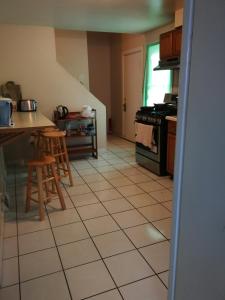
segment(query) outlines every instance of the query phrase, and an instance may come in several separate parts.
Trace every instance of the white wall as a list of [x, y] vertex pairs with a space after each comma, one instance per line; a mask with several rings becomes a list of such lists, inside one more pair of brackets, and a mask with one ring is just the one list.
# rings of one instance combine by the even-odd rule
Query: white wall
[[105, 106], [97, 99], [77, 80], [62, 67], [57, 61], [56, 55], [55, 36], [54, 29], [47, 27], [19, 26], [9, 25], [1, 25], [0, 29], [1, 45], [5, 45], [0, 47], [0, 84], [10, 80], [20, 83], [22, 87], [23, 98], [33, 98], [38, 100], [38, 109], [48, 117], [52, 117], [52, 113], [56, 105], [63, 104], [67, 106], [72, 111], [80, 110], [83, 104], [88, 104], [97, 110], [98, 122], [98, 141], [99, 147], [105, 147], [106, 139], [106, 113]]
[[87, 56], [88, 58], [87, 41], [87, 33], [83, 31], [65, 30], [55, 29], [55, 36], [56, 54], [56, 58], [59, 63], [74, 77], [80, 81], [88, 90], [89, 88], [89, 78], [88, 61]]

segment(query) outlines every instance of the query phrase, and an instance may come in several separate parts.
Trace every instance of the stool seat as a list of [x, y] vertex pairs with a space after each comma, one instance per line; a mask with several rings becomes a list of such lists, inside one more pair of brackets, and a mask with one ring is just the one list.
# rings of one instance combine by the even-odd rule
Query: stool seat
[[49, 132], [44, 132], [41, 134], [45, 137], [50, 138], [56, 138], [65, 137], [66, 135], [64, 131], [51, 131]]
[[32, 143], [34, 144], [35, 148], [38, 152], [37, 151], [38, 156], [41, 156], [43, 148], [43, 138], [42, 134], [46, 132], [59, 131], [59, 128], [55, 127], [48, 127], [41, 129], [32, 131], [31, 134], [32, 139], [33, 137]]

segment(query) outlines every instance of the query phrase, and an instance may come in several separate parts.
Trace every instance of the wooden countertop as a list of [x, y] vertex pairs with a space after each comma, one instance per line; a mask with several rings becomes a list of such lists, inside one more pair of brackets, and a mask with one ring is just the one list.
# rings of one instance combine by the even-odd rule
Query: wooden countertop
[[166, 120], [177, 122], [177, 116], [166, 116]]
[[10, 127], [0, 127], [0, 145], [2, 145], [8, 143], [13, 139], [14, 139], [23, 134], [32, 130], [55, 126], [56, 125], [42, 114], [43, 113], [37, 112], [13, 112], [12, 118], [14, 125]]

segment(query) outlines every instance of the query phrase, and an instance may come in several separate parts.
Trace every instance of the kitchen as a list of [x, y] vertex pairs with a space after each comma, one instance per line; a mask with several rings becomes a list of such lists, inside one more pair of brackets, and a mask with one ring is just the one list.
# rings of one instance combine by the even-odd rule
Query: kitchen
[[[113, 150], [114, 147], [114, 151], [116, 149], [119, 150], [117, 148], [118, 146], [116, 141], [114, 145], [111, 145]], [[128, 147], [124, 144], [122, 144], [122, 148], [125, 148]], [[43, 84], [43, 87], [48, 88], [48, 86]], [[36, 89], [37, 92], [38, 90], [39, 94], [41, 92], [39, 90], [41, 89]], [[24, 86], [25, 82], [22, 82], [22, 86]], [[52, 33], [49, 32], [50, 37]], [[104, 166], [101, 166], [102, 169]], [[50, 59], [52, 58], [50, 57], [49, 57]], [[37, 99], [39, 98], [37, 97], [36, 97]], [[103, 165], [105, 163], [104, 161]], [[50, 74], [53, 75], [55, 74]], [[50, 109], [49, 112], [50, 114]], [[32, 74], [31, 72], [30, 74]], [[122, 153], [121, 155], [123, 155]], [[131, 176], [133, 176], [132, 174]], [[115, 295], [114, 297], [116, 297]], [[213, 10], [212, 9], [212, 11], [213, 11]], [[32, 52], [31, 51], [31, 53], [32, 53]], [[44, 83], [44, 82], [43, 81], [43, 83]], [[41, 86], [42, 86], [42, 85], [41, 84]], [[58, 92], [58, 91], [57, 90], [57, 92]], [[46, 104], [47, 104], [47, 103], [46, 102]], [[66, 104], [66, 103], [65, 102], [65, 104]], [[94, 106], [94, 105], [93, 104], [93, 106]], [[201, 115], [201, 117], [202, 117], [202, 116]], [[193, 125], [194, 125], [194, 124], [193, 123]], [[113, 143], [112, 142], [112, 144], [113, 144]], [[118, 151], [118, 153], [119, 153], [119, 152]], [[106, 156], [107, 156], [107, 155], [106, 154]], [[115, 157], [114, 158], [115, 160]], [[101, 162], [101, 164], [102, 164], [102, 163]], [[202, 299], [203, 299], [203, 298], [202, 297]]]

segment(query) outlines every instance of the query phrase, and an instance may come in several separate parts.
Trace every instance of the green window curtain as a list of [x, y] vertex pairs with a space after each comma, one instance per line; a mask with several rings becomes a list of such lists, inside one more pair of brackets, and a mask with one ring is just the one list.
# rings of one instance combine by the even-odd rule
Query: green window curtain
[[163, 103], [165, 93], [170, 93], [172, 89], [172, 73], [170, 70], [156, 71], [152, 70], [158, 65], [159, 59], [159, 43], [155, 44], [147, 45], [146, 54], [145, 72], [144, 76], [143, 99], [143, 106], [151, 106], [155, 103]]

